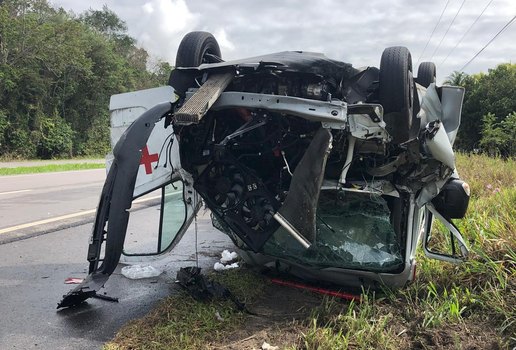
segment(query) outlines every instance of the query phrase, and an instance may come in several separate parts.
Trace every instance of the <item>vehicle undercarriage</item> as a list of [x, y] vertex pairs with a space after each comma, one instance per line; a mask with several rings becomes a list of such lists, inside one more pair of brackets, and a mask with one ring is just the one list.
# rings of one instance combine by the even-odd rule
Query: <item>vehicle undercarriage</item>
[[[141, 153], [157, 127], [167, 131], [161, 149], [166, 147], [165, 176], [152, 190], [179, 178], [184, 184], [184, 201], [189, 213], [184, 225], [188, 226], [200, 205], [195, 193], [200, 195], [211, 212], [214, 226], [229, 235], [251, 262], [267, 257], [271, 261], [281, 261], [307, 270], [312, 275], [317, 271], [341, 269], [347, 274], [356, 274], [363, 278], [399, 285], [406, 283], [415, 263], [415, 248], [421, 236], [418, 228], [424, 223], [431, 226], [432, 215], [444, 216], [445, 221], [463, 216], [467, 206], [463, 199], [453, 215], [446, 215], [447, 198], [441, 190], [446, 188], [467, 190], [456, 174], [452, 148], [460, 116], [463, 90], [449, 87], [437, 88], [428, 71], [420, 71], [416, 80], [412, 76], [412, 65], [408, 49], [397, 47], [386, 49], [379, 68], [355, 69], [349, 64], [329, 59], [320, 54], [301, 52], [285, 52], [224, 63], [208, 35], [197, 34], [196, 38], [205, 49], [201, 56], [172, 72], [169, 83], [177, 97], [147, 110], [128, 127], [114, 148], [114, 159], [101, 197], [88, 254], [90, 266], [88, 279], [64, 297], [59, 307], [73, 306], [96, 294], [114, 270], [121, 257], [131, 202], [142, 193], [137, 193]], [[450, 234], [457, 239], [462, 254], [467, 255], [466, 245], [454, 225], [449, 224]], [[180, 48], [177, 59], [184, 62], [188, 53]], [[347, 284], [330, 274], [326, 279]]]

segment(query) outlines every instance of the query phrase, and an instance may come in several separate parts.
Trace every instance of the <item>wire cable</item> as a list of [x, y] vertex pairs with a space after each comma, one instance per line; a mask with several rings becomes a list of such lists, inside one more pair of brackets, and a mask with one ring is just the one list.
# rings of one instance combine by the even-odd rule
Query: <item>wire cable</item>
[[507, 22], [501, 30], [497, 32], [497, 33], [489, 42], [471, 58], [459, 71], [461, 71], [462, 72], [468, 65], [472, 63], [477, 56], [488, 46], [504, 31], [509, 27], [516, 18], [516, 15], [512, 17], [512, 19]]
[[449, 57], [460, 44], [466, 36], [478, 21], [482, 16], [486, 10], [494, 0], [490, 0], [481, 12], [470, 26], [459, 40], [457, 43], [448, 54], [444, 60], [439, 64], [442, 65], [443, 65]]
[[[194, 215], [194, 221], [195, 239], [195, 256], [196, 266], [198, 269], [199, 265], [198, 248], [198, 227], [197, 216], [197, 212], [195, 212]], [[195, 211], [195, 208], [194, 209]]]
[[428, 46], [428, 45], [432, 38], [437, 28], [440, 23], [444, 13], [445, 13], [446, 9], [447, 8], [450, 1], [451, 0], [447, 0], [447, 1], [434, 28], [433, 29], [429, 38], [425, 45], [425, 46], [417, 61], [416, 66], [418, 65], [426, 50]]
[[467, 0], [463, 0], [453, 19], [452, 20], [444, 34], [439, 43], [432, 54], [430, 60], [431, 61], [436, 53], [440, 47], [442, 43], [447, 35], [450, 29], [454, 23], [456, 19], [464, 5], [466, 1]]

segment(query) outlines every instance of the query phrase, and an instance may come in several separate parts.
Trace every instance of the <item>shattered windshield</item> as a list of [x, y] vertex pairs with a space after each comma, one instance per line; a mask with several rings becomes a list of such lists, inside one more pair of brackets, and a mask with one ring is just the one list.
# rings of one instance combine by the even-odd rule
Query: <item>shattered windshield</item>
[[308, 249], [304, 248], [282, 228], [278, 229], [262, 249], [265, 254], [289, 259], [299, 263], [317, 267], [334, 267], [380, 271], [392, 271], [402, 266], [403, 260], [400, 234], [396, 234], [391, 222], [391, 212], [386, 200], [378, 195], [330, 190], [323, 190], [320, 194], [319, 203], [317, 211], [317, 234], [315, 243]]

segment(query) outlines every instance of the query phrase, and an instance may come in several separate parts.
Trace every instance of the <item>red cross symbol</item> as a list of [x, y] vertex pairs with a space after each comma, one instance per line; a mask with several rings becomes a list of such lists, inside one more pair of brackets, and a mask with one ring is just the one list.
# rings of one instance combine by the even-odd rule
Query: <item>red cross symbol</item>
[[146, 174], [152, 174], [152, 163], [154, 162], [158, 162], [159, 158], [157, 153], [151, 154], [149, 154], [149, 151], [147, 145], [142, 149], [141, 161], [140, 159], [140, 165], [144, 164], [145, 168]]

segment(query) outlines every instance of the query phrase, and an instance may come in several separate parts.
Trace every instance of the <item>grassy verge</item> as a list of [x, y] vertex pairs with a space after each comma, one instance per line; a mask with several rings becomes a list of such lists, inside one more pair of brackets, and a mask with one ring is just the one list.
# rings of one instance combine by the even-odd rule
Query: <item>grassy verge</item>
[[72, 164], [55, 164], [36, 166], [19, 167], [11, 168], [0, 168], [0, 176], [11, 175], [42, 173], [50, 172], [69, 171], [81, 170], [94, 169], [105, 168], [105, 164], [101, 163], [76, 163]]
[[[237, 311], [233, 302], [225, 300], [217, 300], [206, 303], [197, 302], [190, 296], [181, 290], [179, 293], [163, 300], [152, 312], [141, 319], [132, 321], [123, 327], [114, 340], [105, 345], [105, 350], [130, 349], [177, 349], [194, 350], [204, 348], [209, 344], [221, 343], [230, 333], [235, 332], [244, 320], [245, 314]], [[231, 290], [232, 294], [242, 302], [248, 304], [254, 300], [262, 293], [265, 286], [260, 277], [248, 271], [234, 271], [213, 275], [218, 281]]]
[[[255, 316], [237, 312], [231, 304], [224, 302], [199, 303], [182, 294], [165, 300], [149, 315], [122, 328], [115, 338], [104, 347], [109, 350], [120, 349], [235, 349], [260, 348], [264, 341], [284, 349], [513, 349], [516, 344], [516, 177], [516, 162], [490, 158], [482, 156], [458, 155], [457, 163], [463, 179], [469, 182], [472, 189], [472, 197], [466, 218], [455, 221], [471, 246], [471, 258], [459, 266], [427, 259], [419, 252], [418, 278], [414, 283], [400, 290], [385, 290], [381, 295], [364, 292], [362, 303], [348, 303], [306, 294], [300, 291], [268, 284], [263, 277], [244, 271], [231, 271], [223, 281], [240, 298], [244, 298], [252, 311], [259, 310]], [[217, 310], [222, 317], [222, 322], [214, 316]]]

